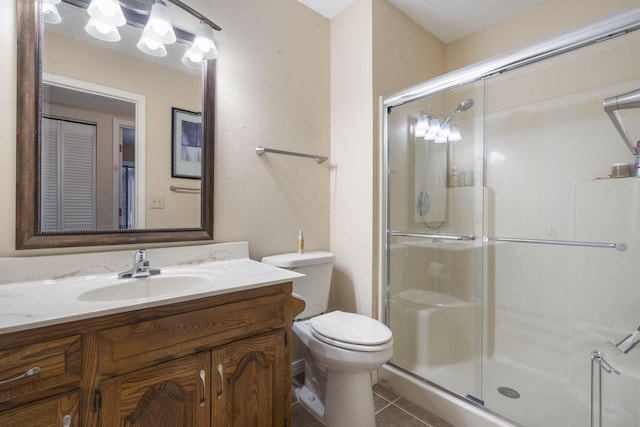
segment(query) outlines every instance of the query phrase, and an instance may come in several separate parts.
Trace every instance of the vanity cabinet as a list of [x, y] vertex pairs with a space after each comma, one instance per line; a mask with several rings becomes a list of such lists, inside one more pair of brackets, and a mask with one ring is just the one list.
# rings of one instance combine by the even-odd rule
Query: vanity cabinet
[[[291, 360], [290, 351], [292, 310], [297, 310], [291, 295], [291, 282], [181, 302], [151, 307], [23, 331], [0, 335], [0, 374], [7, 378], [19, 377], [33, 366], [41, 367], [40, 374], [21, 377], [0, 386], [0, 426], [130, 427], [269, 426], [290, 426]], [[47, 417], [44, 421], [21, 418], [27, 412], [32, 416]]]

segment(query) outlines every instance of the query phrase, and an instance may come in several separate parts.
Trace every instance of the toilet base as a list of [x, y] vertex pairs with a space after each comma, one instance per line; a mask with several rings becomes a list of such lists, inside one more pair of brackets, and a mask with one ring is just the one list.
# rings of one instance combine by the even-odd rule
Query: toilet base
[[319, 397], [308, 388], [305, 386], [295, 389], [295, 393], [298, 401], [305, 409], [313, 415], [320, 420], [324, 420], [324, 414], [325, 408], [323, 403]]
[[333, 372], [329, 371], [327, 377], [327, 385], [325, 403], [325, 411], [324, 422], [329, 427], [375, 427], [375, 413], [371, 383], [371, 377], [369, 372], [357, 373]]
[[375, 427], [375, 414], [370, 372], [351, 374], [341, 372], [334, 374], [328, 371], [327, 380], [326, 397], [324, 402], [312, 391], [306, 386], [295, 389], [297, 399], [304, 408], [321, 421], [328, 427]]

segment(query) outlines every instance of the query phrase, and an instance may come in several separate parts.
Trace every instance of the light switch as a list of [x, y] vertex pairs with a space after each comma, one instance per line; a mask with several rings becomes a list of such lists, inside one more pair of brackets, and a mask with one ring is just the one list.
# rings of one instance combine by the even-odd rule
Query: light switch
[[162, 196], [152, 196], [151, 199], [150, 208], [153, 209], [164, 209], [164, 197]]

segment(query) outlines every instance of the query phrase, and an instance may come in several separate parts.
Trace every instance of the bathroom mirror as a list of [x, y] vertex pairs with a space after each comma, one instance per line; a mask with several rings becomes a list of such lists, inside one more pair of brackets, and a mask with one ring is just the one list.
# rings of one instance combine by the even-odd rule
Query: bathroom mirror
[[[215, 81], [215, 61], [208, 60], [201, 71], [191, 71], [178, 62], [171, 71], [177, 78], [155, 77], [169, 67], [153, 61], [147, 63], [146, 81], [156, 80], [155, 89], [136, 86], [135, 92], [120, 89], [136, 72], [132, 65], [112, 58], [137, 57], [135, 43], [127, 48], [132, 52], [114, 52], [110, 62], [96, 56], [95, 63], [113, 63], [115, 67], [103, 73], [113, 79], [98, 80], [97, 72], [79, 71], [78, 61], [89, 63], [95, 61], [72, 56], [80, 50], [77, 45], [52, 44], [51, 39], [65, 39], [59, 31], [46, 33], [48, 26], [41, 18], [39, 1], [18, 1], [17, 6], [17, 122], [16, 166], [16, 249], [209, 240], [213, 239], [213, 169]], [[124, 98], [124, 110], [112, 113], [113, 121], [112, 137], [120, 132], [126, 152], [127, 141], [133, 141], [138, 179], [132, 182], [140, 189], [132, 193], [143, 195], [127, 202], [136, 207], [137, 214], [126, 224], [112, 216], [97, 220], [98, 215], [116, 213], [123, 207], [116, 205], [122, 196], [114, 193], [122, 183], [122, 167], [114, 162], [119, 157], [110, 140], [107, 155], [98, 156], [97, 149], [87, 155], [95, 182], [86, 188], [95, 188], [95, 219], [77, 226], [46, 225], [45, 202], [49, 200], [60, 204], [55, 192], [48, 192], [47, 150], [41, 143], [51, 132], [51, 123], [66, 122], [97, 126], [94, 119], [76, 119], [68, 110], [89, 110], [88, 105], [106, 104], [116, 98]], [[199, 173], [186, 177], [172, 173], [172, 157], [182, 135], [174, 136], [175, 121], [173, 109], [185, 110], [202, 123]], [[155, 93], [166, 92], [168, 85], [182, 88], [195, 87], [197, 100], [170, 99], [159, 103]], [[72, 105], [80, 98], [101, 95], [107, 95], [92, 104]], [[170, 213], [184, 211], [186, 205], [193, 213], [188, 220]], [[101, 201], [98, 189], [105, 186], [109, 189], [107, 197]], [[104, 51], [107, 41], [95, 47], [96, 52]], [[77, 35], [68, 34], [72, 43], [78, 42]], [[100, 169], [108, 171], [101, 178]], [[76, 26], [84, 30], [84, 22]], [[61, 64], [71, 71], [67, 74]], [[74, 93], [82, 96], [67, 96]]]

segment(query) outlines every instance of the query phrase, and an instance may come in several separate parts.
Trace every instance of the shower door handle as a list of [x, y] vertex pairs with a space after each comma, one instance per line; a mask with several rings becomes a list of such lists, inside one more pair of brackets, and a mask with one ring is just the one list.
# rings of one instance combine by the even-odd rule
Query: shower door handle
[[444, 240], [465, 241], [475, 241], [475, 235], [468, 235], [446, 234], [441, 234], [415, 233], [396, 231], [392, 230], [387, 233], [391, 236], [406, 237], [427, 238]]

